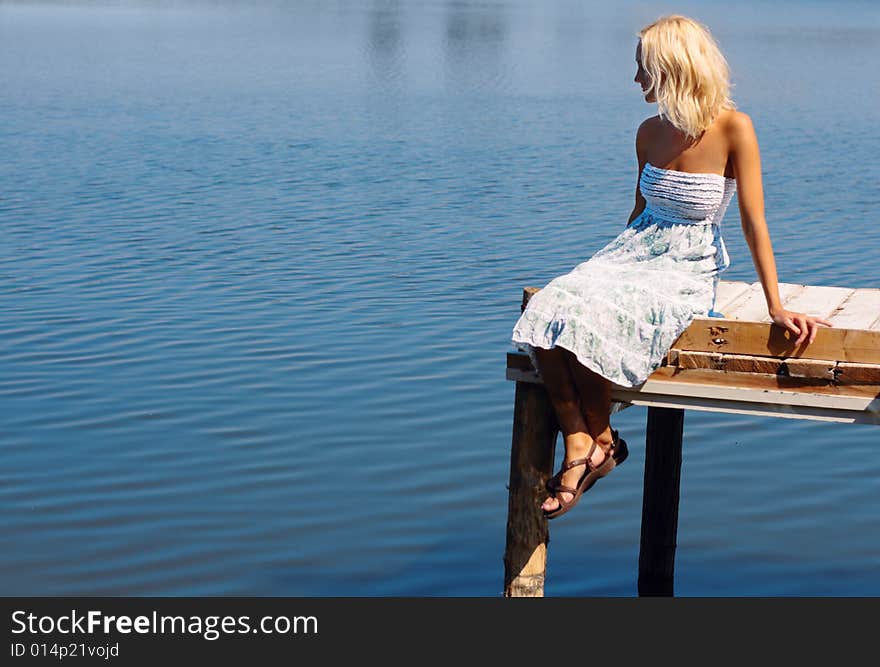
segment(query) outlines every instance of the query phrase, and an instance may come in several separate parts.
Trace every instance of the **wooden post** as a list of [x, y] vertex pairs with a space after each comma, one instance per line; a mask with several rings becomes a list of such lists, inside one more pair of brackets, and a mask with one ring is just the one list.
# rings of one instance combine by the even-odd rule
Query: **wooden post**
[[680, 409], [649, 407], [648, 411], [647, 424], [643, 503], [639, 565], [638, 590], [640, 596], [673, 596], [674, 569], [680, 488], [684, 410]]
[[554, 410], [543, 385], [517, 381], [516, 385], [511, 458], [506, 546], [504, 558], [504, 597], [543, 597], [549, 529], [540, 506], [546, 496], [545, 483], [552, 473], [558, 427]]

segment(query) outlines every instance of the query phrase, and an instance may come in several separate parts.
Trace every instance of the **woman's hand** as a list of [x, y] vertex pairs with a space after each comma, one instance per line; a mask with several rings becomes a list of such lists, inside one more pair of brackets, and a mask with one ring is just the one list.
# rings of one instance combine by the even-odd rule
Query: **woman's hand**
[[819, 326], [833, 327], [831, 323], [823, 319], [805, 314], [785, 310], [784, 307], [770, 313], [773, 323], [784, 328], [798, 336], [794, 346], [799, 346], [804, 340], [808, 340], [808, 344], [813, 342], [817, 334]]

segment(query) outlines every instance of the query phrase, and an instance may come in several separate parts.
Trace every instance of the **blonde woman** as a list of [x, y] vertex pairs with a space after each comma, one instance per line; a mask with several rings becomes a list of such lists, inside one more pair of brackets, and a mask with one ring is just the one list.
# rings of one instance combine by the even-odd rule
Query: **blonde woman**
[[831, 326], [819, 318], [786, 310], [780, 301], [775, 263], [765, 217], [758, 141], [750, 118], [731, 101], [728, 65], [707, 27], [689, 18], [677, 15], [662, 17], [638, 32], [635, 82], [641, 86], [646, 102], [658, 104], [658, 114], [642, 122], [635, 137], [639, 171], [634, 206], [625, 231], [590, 259], [552, 281], [531, 299], [513, 330], [513, 342], [528, 353], [542, 377], [564, 437], [565, 455], [561, 470], [548, 482], [549, 496], [541, 507], [550, 520], [568, 512], [591, 486], [627, 457], [626, 444], [609, 425], [611, 383], [629, 387], [640, 385], [659, 366], [670, 346], [696, 316], [707, 316], [713, 308], [718, 276], [729, 264], [719, 225], [735, 191], [738, 197], [742, 226], [773, 322], [797, 335], [797, 344], [812, 342], [820, 325]]

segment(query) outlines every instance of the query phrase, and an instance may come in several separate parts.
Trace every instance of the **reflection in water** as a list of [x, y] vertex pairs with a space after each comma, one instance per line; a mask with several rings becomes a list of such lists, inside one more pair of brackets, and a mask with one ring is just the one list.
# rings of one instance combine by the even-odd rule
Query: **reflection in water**
[[448, 5], [445, 30], [444, 51], [447, 75], [454, 88], [485, 89], [496, 91], [507, 89], [508, 70], [504, 64], [502, 51], [507, 38], [508, 23], [504, 6], [496, 5], [470, 4], [465, 2], [454, 2]]
[[369, 14], [366, 51], [373, 73], [379, 81], [388, 84], [402, 83], [404, 77], [403, 66], [405, 58], [400, 22], [400, 6], [398, 0], [378, 0]]

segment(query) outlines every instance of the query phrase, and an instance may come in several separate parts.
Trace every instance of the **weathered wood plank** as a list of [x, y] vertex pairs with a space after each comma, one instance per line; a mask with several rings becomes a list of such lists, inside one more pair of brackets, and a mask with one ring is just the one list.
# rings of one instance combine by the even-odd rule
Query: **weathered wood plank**
[[726, 305], [724, 309], [715, 308], [723, 314], [725, 319], [738, 319], [738, 313], [745, 304], [751, 303], [758, 299], [763, 299], [763, 290], [760, 282], [756, 282], [749, 285], [748, 289], [739, 295]]
[[[656, 371], [643, 386], [634, 388], [613, 387], [612, 398], [615, 402], [634, 405], [694, 409], [716, 412], [724, 412], [851, 423], [880, 424], [880, 384], [851, 384], [836, 386], [816, 380], [777, 376], [724, 373], [710, 370], [680, 370], [666, 367]], [[541, 383], [526, 354], [512, 351], [508, 356], [507, 379], [532, 383]], [[734, 386], [718, 386], [725, 376]]]
[[837, 371], [838, 362], [827, 359], [783, 359], [775, 357], [758, 357], [741, 354], [720, 354], [716, 352], [692, 352], [688, 350], [676, 350], [675, 362], [670, 361], [669, 365], [684, 369], [691, 368], [709, 368], [720, 371], [732, 371], [738, 373], [769, 373], [794, 377], [816, 378], [829, 381], [848, 382], [859, 382], [863, 384], [880, 384], [880, 364], [844, 364], [850, 368], [850, 372], [840, 377]]
[[684, 369], [720, 369], [723, 355], [717, 353], [701, 352], [696, 352], [677, 350], [677, 363], [670, 363], [669, 365]]
[[723, 312], [726, 318], [741, 320], [760, 321], [768, 315], [766, 299], [759, 283], [755, 288], [750, 291], [747, 299], [738, 303], [736, 308]]
[[880, 289], [856, 289], [828, 318], [836, 328], [862, 329], [869, 330], [874, 322], [880, 318]]
[[807, 406], [795, 406], [767, 403], [765, 404], [727, 399], [697, 398], [683, 396], [665, 395], [661, 393], [645, 394], [623, 390], [614, 390], [612, 394], [612, 400], [624, 406], [663, 407], [729, 414], [739, 414], [763, 417], [772, 417], [841, 423], [858, 423], [880, 425], [880, 414], [868, 412], [829, 408], [818, 408]]
[[874, 364], [861, 364], [841, 362], [836, 365], [835, 372], [837, 381], [842, 384], [876, 384], [880, 385], [880, 365]]
[[783, 364], [783, 360], [775, 357], [762, 357], [743, 355], [736, 355], [724, 354], [718, 364], [717, 370], [721, 370], [735, 372], [769, 374], [775, 375], [780, 373]]
[[750, 283], [738, 281], [720, 281], [717, 287], [714, 310], [723, 314], [729, 305], [736, 299], [750, 289]]
[[[760, 322], [771, 322], [763, 289], [760, 283], [755, 283], [754, 288], [744, 302], [739, 303], [736, 309], [729, 312], [722, 311], [726, 318]], [[808, 288], [804, 285], [780, 283], [779, 288], [780, 297], [783, 304], [796, 298]]]
[[673, 343], [673, 347], [682, 350], [764, 356], [843, 361], [858, 363], [880, 363], [880, 331], [869, 331], [820, 327], [812, 344], [803, 343], [796, 349], [794, 343], [797, 338], [781, 327], [764, 323], [732, 320], [727, 318], [701, 318], [694, 321], [688, 329]]
[[661, 393], [672, 395], [747, 401], [761, 403], [774, 403], [880, 412], [880, 387], [873, 385], [836, 385], [814, 379], [749, 373], [722, 372], [702, 369], [686, 370], [661, 367], [638, 390], [644, 393]]
[[[781, 301], [784, 307], [788, 308], [788, 304], [792, 303], [795, 299], [800, 297], [809, 287], [805, 285], [783, 283], [779, 283], [779, 291]], [[765, 316], [761, 321], [769, 322], [772, 321], [765, 305]]]
[[[673, 369], [661, 368], [640, 388], [614, 388], [611, 399], [634, 405], [672, 407], [718, 412], [724, 412], [851, 423], [880, 424], [880, 385], [836, 385], [823, 384], [812, 386], [810, 380], [773, 376], [725, 373], [708, 370], [679, 371], [673, 374]], [[718, 385], [720, 378], [730, 382], [729, 386]]]
[[797, 378], [812, 378], [830, 381], [836, 380], [835, 370], [838, 362], [826, 360], [794, 359], [786, 359], [782, 363], [778, 373], [786, 376]]
[[815, 378], [830, 381], [835, 380], [834, 370], [837, 362], [828, 360], [809, 360], [754, 356], [685, 351], [678, 350], [676, 355], [677, 363], [670, 362], [668, 365], [684, 369], [710, 369], [737, 372], [783, 375], [793, 377]]
[[853, 294], [854, 290], [849, 288], [818, 286], [807, 286], [805, 290], [795, 296], [784, 304], [786, 309], [827, 319], [849, 297]]

